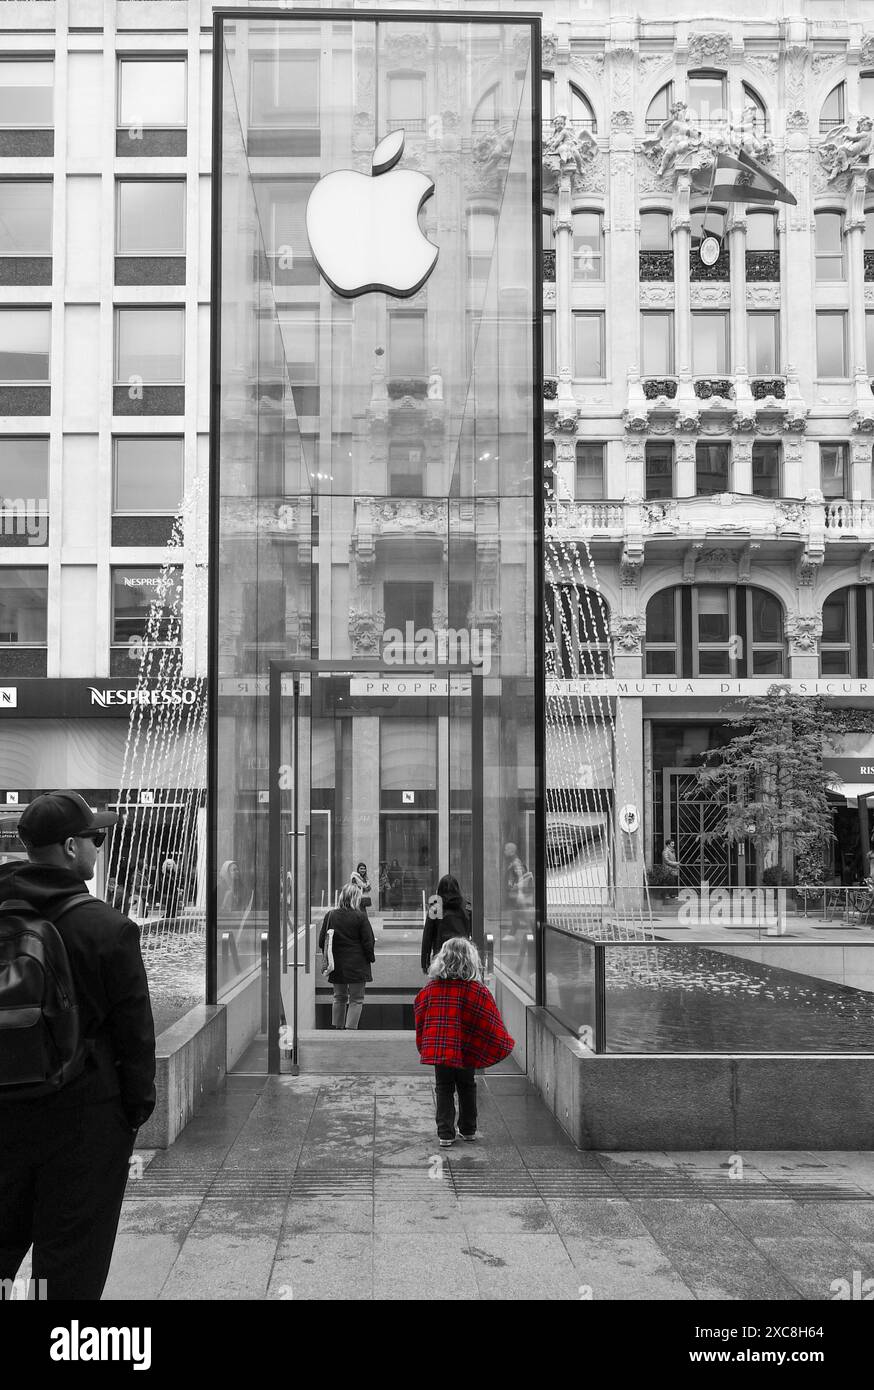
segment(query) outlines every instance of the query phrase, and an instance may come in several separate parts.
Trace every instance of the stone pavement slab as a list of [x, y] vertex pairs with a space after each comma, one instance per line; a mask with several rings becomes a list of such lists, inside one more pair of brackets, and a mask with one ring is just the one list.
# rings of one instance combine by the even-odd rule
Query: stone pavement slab
[[506, 1069], [479, 1080], [480, 1142], [442, 1150], [437, 1146], [430, 1075], [345, 1074], [231, 1078], [168, 1152], [147, 1153], [129, 1184], [106, 1295], [125, 1299], [318, 1300], [790, 1300], [827, 1298], [833, 1278], [874, 1277], [874, 1153], [749, 1152], [601, 1153], [577, 1151], [523, 1074]]

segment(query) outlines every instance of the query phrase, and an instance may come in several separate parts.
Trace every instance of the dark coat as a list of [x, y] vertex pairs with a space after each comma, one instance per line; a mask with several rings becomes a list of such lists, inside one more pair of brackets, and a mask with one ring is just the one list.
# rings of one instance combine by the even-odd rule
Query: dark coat
[[426, 915], [424, 926], [421, 955], [422, 970], [426, 972], [433, 956], [439, 952], [445, 942], [454, 937], [472, 938], [472, 929], [470, 916], [461, 904], [457, 906], [444, 907], [442, 918], [436, 920]]
[[[83, 1038], [94, 1042], [83, 1071], [52, 1098], [53, 1104], [63, 1109], [119, 1097], [132, 1129], [144, 1123], [155, 1106], [155, 1032], [137, 925], [105, 902], [95, 898], [71, 909], [56, 924], [66, 949], [76, 992]], [[0, 866], [0, 902], [21, 898], [51, 919], [51, 912], [65, 900], [88, 891], [86, 884], [71, 871], [48, 865], [17, 862]], [[40, 1105], [42, 1098], [0, 1101], [2, 1105]]]
[[327, 977], [331, 984], [349, 984], [372, 980], [371, 965], [375, 959], [375, 941], [373, 931], [366, 912], [335, 908], [325, 915], [319, 935], [318, 948], [323, 951], [327, 929], [332, 928], [334, 933], [332, 946], [335, 968]]

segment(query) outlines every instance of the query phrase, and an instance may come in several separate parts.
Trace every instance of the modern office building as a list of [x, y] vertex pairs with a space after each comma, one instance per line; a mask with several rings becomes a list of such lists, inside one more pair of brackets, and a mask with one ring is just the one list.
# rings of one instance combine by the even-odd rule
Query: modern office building
[[[517, 778], [486, 849], [466, 832], [472, 768], [450, 703], [406, 714], [400, 693], [329, 733], [298, 688], [314, 752], [309, 802], [311, 901], [325, 904], [359, 858], [374, 874], [374, 911], [400, 924], [419, 915], [422, 891], [452, 862], [484, 906], [481, 923], [501, 955], [498, 904], [485, 911], [488, 884], [503, 881], [502, 839], [546, 868], [545, 906], [614, 902], [641, 912], [645, 869], [675, 839], [685, 881], [740, 884], [755, 878], [752, 847], [720, 840], [693, 771], [723, 739], [732, 699], [776, 680], [868, 708], [873, 694], [874, 191], [869, 185], [874, 109], [874, 24], [865, 1], [734, 7], [726, 17], [644, 0], [483, 4], [482, 50], [444, 51], [426, 21], [397, 17], [380, 66], [339, 40], [319, 49], [319, 16], [286, 25], [252, 4], [245, 59], [234, 53], [235, 126], [223, 106], [222, 158], [239, 157], [236, 285], [261, 296], [261, 337], [221, 332], [221, 438], [240, 438], [239, 475], [221, 474], [225, 574], [239, 553], [236, 599], [223, 610], [214, 673], [239, 682], [238, 702], [265, 700], [271, 662], [356, 662], [366, 672], [447, 663], [439, 634], [467, 634], [454, 653], [459, 668], [493, 660], [500, 680], [512, 632], [534, 677], [527, 536], [508, 549], [503, 518], [514, 496], [499, 430], [476, 439], [476, 480], [452, 477], [465, 417], [457, 401], [475, 366], [501, 229], [501, 190], [514, 155], [524, 60], [512, 23], [530, 9], [541, 14], [543, 391], [531, 418], [541, 420], [545, 486], [546, 840], [536, 847], [536, 760], [519, 739], [500, 745]], [[169, 558], [165, 619], [152, 615], [152, 690], [207, 676], [210, 374], [213, 220], [213, 5], [172, 0], [8, 0], [0, 6], [0, 606], [0, 791], [12, 806], [48, 784], [74, 783], [109, 801], [124, 783], [126, 736], [151, 597]], [[314, 259], [305, 212], [316, 181], [344, 166], [365, 175], [379, 140], [404, 129], [401, 168], [435, 181], [419, 221], [440, 252], [434, 276], [411, 294], [344, 297]], [[225, 785], [237, 778], [216, 843], [217, 906], [268, 916], [270, 888], [259, 855], [269, 836], [269, 739], [241, 719], [234, 744], [217, 728]], [[835, 797], [835, 877], [852, 880], [869, 842], [867, 744], [861, 739], [839, 761], [846, 795]], [[795, 205], [707, 199], [717, 151], [749, 154], [791, 189]], [[225, 925], [211, 950], [210, 986], [221, 1000], [258, 961], [261, 940]], [[536, 954], [519, 922], [503, 966], [521, 993], [536, 991]], [[155, 771], [147, 807], [178, 801], [187, 779]], [[252, 429], [266, 471], [249, 487]], [[490, 317], [526, 313], [508, 293]], [[184, 520], [170, 555], [166, 543], [180, 509]], [[408, 981], [381, 1002], [409, 1001]], [[351, 819], [337, 813], [343, 778]], [[439, 192], [452, 186], [452, 225]]]

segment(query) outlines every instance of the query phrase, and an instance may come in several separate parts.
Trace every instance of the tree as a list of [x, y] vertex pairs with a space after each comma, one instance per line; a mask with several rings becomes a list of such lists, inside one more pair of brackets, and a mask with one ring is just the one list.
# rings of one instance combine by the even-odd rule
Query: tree
[[699, 785], [715, 800], [725, 803], [725, 823], [719, 832], [733, 842], [754, 838], [760, 874], [763, 866], [765, 846], [776, 841], [778, 866], [787, 867], [794, 856], [797, 881], [821, 882], [819, 869], [832, 838], [832, 807], [826, 795], [836, 778], [823, 768], [823, 755], [834, 751], [842, 734], [874, 730], [874, 712], [831, 705], [824, 698], [795, 695], [785, 686], [773, 685], [766, 696], [749, 697], [737, 702], [737, 713], [729, 722], [739, 730], [725, 747], [709, 750], [698, 774]]

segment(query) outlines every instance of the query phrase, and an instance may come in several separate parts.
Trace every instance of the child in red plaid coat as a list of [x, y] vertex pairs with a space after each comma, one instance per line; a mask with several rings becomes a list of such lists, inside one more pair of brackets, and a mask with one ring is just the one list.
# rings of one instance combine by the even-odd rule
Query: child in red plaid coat
[[440, 1147], [452, 1147], [456, 1137], [455, 1091], [458, 1095], [458, 1132], [464, 1141], [476, 1140], [477, 1117], [475, 1070], [491, 1066], [504, 1059], [513, 1049], [514, 1041], [507, 1031], [491, 994], [483, 982], [479, 954], [470, 939], [458, 937], [447, 940], [430, 965], [431, 980], [417, 996], [414, 1006], [417, 1045], [423, 1065], [434, 1065], [437, 1104], [436, 1117]]

